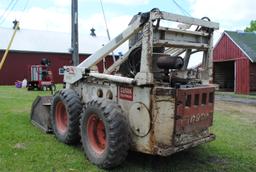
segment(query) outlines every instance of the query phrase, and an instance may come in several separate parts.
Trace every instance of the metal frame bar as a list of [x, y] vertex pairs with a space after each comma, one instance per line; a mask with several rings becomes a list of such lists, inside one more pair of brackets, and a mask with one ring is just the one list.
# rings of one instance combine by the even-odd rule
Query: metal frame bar
[[[219, 27], [218, 23], [197, 19], [190, 17], [183, 16], [170, 13], [158, 11], [153, 11], [149, 13], [149, 18], [146, 22], [144, 16], [139, 16], [130, 26], [119, 35], [95, 53], [90, 56], [76, 67], [77, 74], [72, 76], [65, 72], [64, 78], [65, 82], [69, 83], [73, 83], [77, 81], [83, 77], [85, 70], [90, 68], [98, 63], [110, 53], [130, 38], [135, 34], [142, 30], [143, 34], [142, 40], [135, 46], [142, 45], [141, 65], [140, 72], [135, 76], [136, 84], [141, 85], [153, 84], [154, 80], [152, 69], [152, 61], [153, 47], [171, 47], [172, 56], [174, 54], [179, 55], [184, 52], [188, 49], [195, 49], [204, 50], [204, 56], [207, 64], [206, 71], [211, 68], [212, 42], [212, 33], [206, 33], [199, 31], [192, 31], [175, 29], [171, 28], [157, 27], [153, 25], [154, 21], [162, 19], [165, 20], [210, 28], [211, 29], [218, 29]], [[102, 78], [102, 80], [105, 76], [108, 80], [112, 80], [118, 82], [122, 81], [125, 77], [119, 78], [118, 79], [113, 75], [105, 75], [111, 73], [120, 65], [127, 60], [132, 49], [130, 49], [125, 55], [111, 65], [103, 74], [98, 73], [90, 75], [97, 78]], [[134, 79], [130, 78], [127, 82], [128, 83], [134, 82]], [[176, 35], [177, 34], [181, 36], [172, 37], [172, 34]], [[161, 34], [155, 37], [154, 38], [154, 34]], [[153, 31], [157, 28], [157, 32]], [[193, 40], [193, 36], [197, 38]], [[167, 38], [164, 38], [166, 34]]]
[[162, 46], [168, 47], [183, 48], [188, 48], [203, 49], [208, 49], [209, 47], [209, 45], [208, 44], [200, 43], [194, 43], [177, 41], [161, 40], [154, 40], [154, 45], [159, 46], [164, 45]]
[[219, 29], [219, 24], [215, 22], [211, 22], [199, 19], [198, 19], [191, 17], [184, 16], [171, 13], [161, 11], [161, 13], [159, 10], [159, 14], [158, 14], [151, 18], [154, 19], [162, 19], [177, 22], [192, 25], [196, 25], [205, 27], [215, 29]]
[[91, 72], [90, 74], [89, 72], [89, 76], [100, 79], [105, 80], [107, 80], [120, 83], [131, 84], [135, 84], [136, 82], [136, 80], [131, 78], [118, 76], [106, 74], [96, 73]]
[[162, 27], [160, 26], [158, 29], [159, 31], [172, 32], [176, 33], [187, 34], [201, 36], [205, 36], [205, 37], [209, 36], [209, 34], [204, 32], [198, 31], [183, 30], [179, 29], [172, 28]]
[[144, 85], [153, 84], [154, 80], [154, 77], [152, 71], [152, 64], [153, 58], [152, 60], [153, 46], [153, 22], [150, 20], [145, 24], [143, 28], [142, 47], [141, 57], [140, 68], [140, 72], [137, 73], [135, 77], [136, 80], [138, 85]]

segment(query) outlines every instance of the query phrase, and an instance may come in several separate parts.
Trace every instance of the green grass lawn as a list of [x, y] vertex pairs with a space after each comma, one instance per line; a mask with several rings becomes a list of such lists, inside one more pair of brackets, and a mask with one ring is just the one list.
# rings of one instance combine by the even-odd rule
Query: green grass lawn
[[[38, 95], [46, 95], [51, 93], [41, 92], [29, 92], [24, 89], [17, 89], [13, 87], [2, 87], [0, 89], [0, 171], [7, 172], [56, 172], [63, 172], [68, 171], [72, 172], [83, 171], [103, 171], [88, 162], [82, 151], [80, 146], [68, 146], [61, 143], [56, 140], [53, 135], [45, 134], [31, 124], [29, 120], [30, 109], [34, 98]], [[256, 171], [256, 117], [248, 120], [246, 116], [242, 118], [235, 112], [229, 113], [225, 111], [218, 111], [215, 113], [214, 126], [211, 130], [217, 135], [217, 139], [211, 143], [207, 144], [175, 154], [166, 158], [155, 156], [151, 156], [139, 153], [130, 152], [125, 162], [119, 167], [112, 171], [187, 171], [191, 172], [206, 171]]]

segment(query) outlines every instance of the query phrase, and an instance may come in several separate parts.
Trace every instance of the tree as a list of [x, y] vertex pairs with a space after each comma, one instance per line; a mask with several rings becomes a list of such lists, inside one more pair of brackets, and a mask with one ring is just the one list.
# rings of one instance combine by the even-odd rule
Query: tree
[[251, 20], [250, 25], [251, 26], [245, 27], [247, 28], [243, 31], [247, 32], [251, 32], [256, 31], [256, 20]]

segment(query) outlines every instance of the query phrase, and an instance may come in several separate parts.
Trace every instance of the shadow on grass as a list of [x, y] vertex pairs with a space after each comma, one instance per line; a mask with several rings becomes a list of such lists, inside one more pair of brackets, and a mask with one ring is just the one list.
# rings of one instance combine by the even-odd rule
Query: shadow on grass
[[202, 157], [201, 152], [204, 151], [202, 147], [198, 147], [180, 152], [167, 157], [155, 156], [134, 152], [129, 152], [129, 154], [126, 160], [123, 165], [117, 168], [112, 170], [113, 171], [166, 171], [199, 171], [206, 168], [207, 163], [211, 162], [214, 158], [210, 155], [205, 152], [203, 156]]
[[[141, 172], [139, 171], [153, 172], [158, 171], [156, 172], [187, 171], [210, 171], [211, 163], [216, 165], [220, 164], [225, 165], [226, 161], [221, 159], [217, 156], [212, 155], [207, 149], [202, 146], [198, 146], [200, 147], [193, 148], [179, 152], [169, 156], [165, 157], [158, 156], [141, 153], [137, 152], [129, 151], [128, 155], [125, 161], [121, 165], [108, 171], [115, 172], [123, 171], [126, 172]], [[78, 144], [73, 147], [82, 152], [82, 144]]]

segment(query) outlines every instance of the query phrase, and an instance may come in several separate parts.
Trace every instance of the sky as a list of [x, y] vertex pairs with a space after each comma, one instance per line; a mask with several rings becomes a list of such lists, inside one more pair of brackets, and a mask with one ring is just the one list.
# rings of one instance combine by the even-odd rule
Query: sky
[[[126, 28], [132, 16], [137, 13], [151, 10], [153, 8], [158, 8], [161, 10], [184, 15], [190, 14], [189, 15], [200, 18], [204, 16], [208, 16], [212, 20], [220, 23], [220, 33], [224, 30], [242, 30], [249, 24], [252, 19], [256, 19], [256, 15], [255, 11], [256, 1], [254, 0], [207, 0], [175, 0], [186, 12], [186, 13], [179, 8], [175, 4], [173, 0], [102, 0], [104, 7], [108, 25], [112, 37], [117, 35]], [[51, 31], [70, 32], [70, 16], [71, 0], [0, 0], [0, 27], [5, 27], [10, 28], [14, 19], [20, 20], [21, 28], [27, 29], [46, 30]], [[79, 32], [85, 33], [89, 34], [92, 27], [96, 28], [96, 34], [99, 35], [106, 36], [106, 30], [100, 4], [100, 0], [78, 0], [79, 6]], [[10, 2], [11, 4], [6, 12], [6, 10]]]
[[[224, 30], [244, 30], [245, 27], [248, 26], [251, 20], [256, 19], [256, 11], [255, 13], [256, 0], [175, 0], [182, 8], [181, 10], [174, 2], [174, 0], [102, 0], [104, 7], [111, 38], [115, 37], [126, 28], [133, 15], [137, 14], [139, 12], [145, 12], [150, 10], [153, 8], [159, 8], [160, 10], [183, 15], [189, 15], [198, 18], [206, 16], [210, 18], [213, 21], [220, 23], [220, 30], [215, 32], [214, 42], [216, 42]], [[64, 32], [70, 32], [71, 28], [70, 22], [71, 0], [0, 0], [0, 27], [10, 28], [13, 26], [12, 21], [15, 19], [19, 20], [21, 29], [29, 29], [53, 31]], [[107, 36], [102, 12], [100, 4], [100, 0], [78, 0], [79, 6], [79, 33], [89, 34], [92, 27], [96, 29], [96, 34], [102, 36]]]

